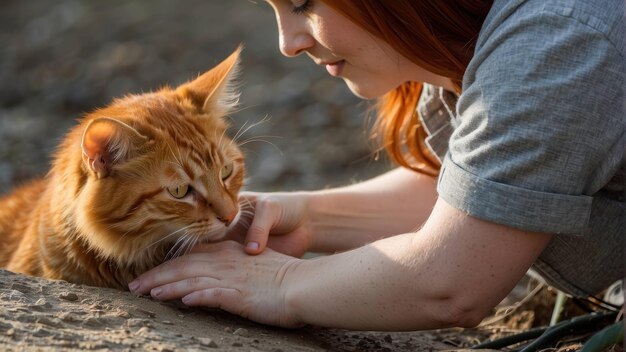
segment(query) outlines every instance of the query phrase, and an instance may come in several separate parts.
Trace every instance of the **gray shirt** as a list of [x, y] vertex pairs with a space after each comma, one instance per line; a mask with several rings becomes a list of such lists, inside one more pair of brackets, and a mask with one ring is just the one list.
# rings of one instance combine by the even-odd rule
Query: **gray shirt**
[[533, 266], [550, 284], [577, 297], [597, 293], [615, 281], [624, 277], [624, 252], [626, 208], [626, 124], [624, 86], [625, 67], [624, 50], [624, 0], [496, 0], [481, 29], [473, 57], [463, 78], [463, 93], [459, 96], [439, 88], [425, 86], [417, 109], [428, 136], [426, 143], [443, 162], [437, 187], [439, 195], [454, 207], [481, 219], [525, 230], [557, 234]]

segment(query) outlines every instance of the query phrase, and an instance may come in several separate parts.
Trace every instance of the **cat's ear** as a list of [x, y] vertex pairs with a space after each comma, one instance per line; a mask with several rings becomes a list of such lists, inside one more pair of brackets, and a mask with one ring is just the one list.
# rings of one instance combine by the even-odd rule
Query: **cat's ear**
[[128, 159], [134, 156], [143, 144], [147, 142], [149, 138], [143, 135], [131, 126], [117, 119], [105, 117], [99, 117], [90, 121], [85, 128], [82, 139], [81, 144], [83, 159], [89, 169], [93, 170], [99, 178], [107, 177], [110, 174], [112, 166], [120, 162]]
[[239, 55], [243, 48], [240, 44], [237, 49], [226, 59], [209, 71], [204, 73], [194, 80], [182, 85], [177, 88], [177, 92], [183, 96], [190, 99], [202, 112], [216, 112], [221, 115], [228, 114], [237, 105], [239, 98], [239, 93], [236, 82], [238, 74], [238, 67]]

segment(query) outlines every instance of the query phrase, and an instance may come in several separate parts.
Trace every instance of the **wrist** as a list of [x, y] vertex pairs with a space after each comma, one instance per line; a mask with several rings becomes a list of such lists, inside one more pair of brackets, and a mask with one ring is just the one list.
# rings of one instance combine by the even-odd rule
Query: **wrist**
[[303, 317], [302, 301], [299, 297], [299, 292], [301, 289], [303, 284], [301, 281], [303, 277], [307, 277], [303, 273], [308, 260], [296, 259], [288, 264], [285, 271], [284, 278], [282, 283], [284, 308], [285, 314], [288, 320], [287, 324], [294, 327], [306, 325], [306, 321]]
[[345, 222], [341, 216], [336, 216], [340, 211], [341, 205], [337, 204], [338, 200], [333, 192], [323, 191], [308, 192], [305, 197], [305, 204], [307, 211], [306, 227], [309, 233], [309, 244], [308, 251], [323, 253], [330, 253], [343, 250], [344, 248], [336, 243], [341, 235], [341, 228], [345, 229], [350, 224]]

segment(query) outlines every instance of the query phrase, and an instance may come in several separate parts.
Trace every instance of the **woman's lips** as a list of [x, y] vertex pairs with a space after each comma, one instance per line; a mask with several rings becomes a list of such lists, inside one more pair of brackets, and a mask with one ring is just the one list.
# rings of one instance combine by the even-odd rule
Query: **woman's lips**
[[344, 60], [342, 60], [335, 62], [331, 63], [327, 63], [325, 66], [327, 70], [330, 75], [335, 77], [340, 76], [344, 66], [345, 62]]

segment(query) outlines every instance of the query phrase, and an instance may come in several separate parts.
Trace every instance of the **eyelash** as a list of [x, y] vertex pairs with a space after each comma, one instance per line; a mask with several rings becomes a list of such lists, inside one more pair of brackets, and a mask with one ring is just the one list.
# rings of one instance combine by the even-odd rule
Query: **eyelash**
[[303, 4], [299, 6], [294, 6], [291, 12], [296, 15], [304, 14], [309, 11], [312, 4], [312, 1], [310, 0], [305, 0]]

